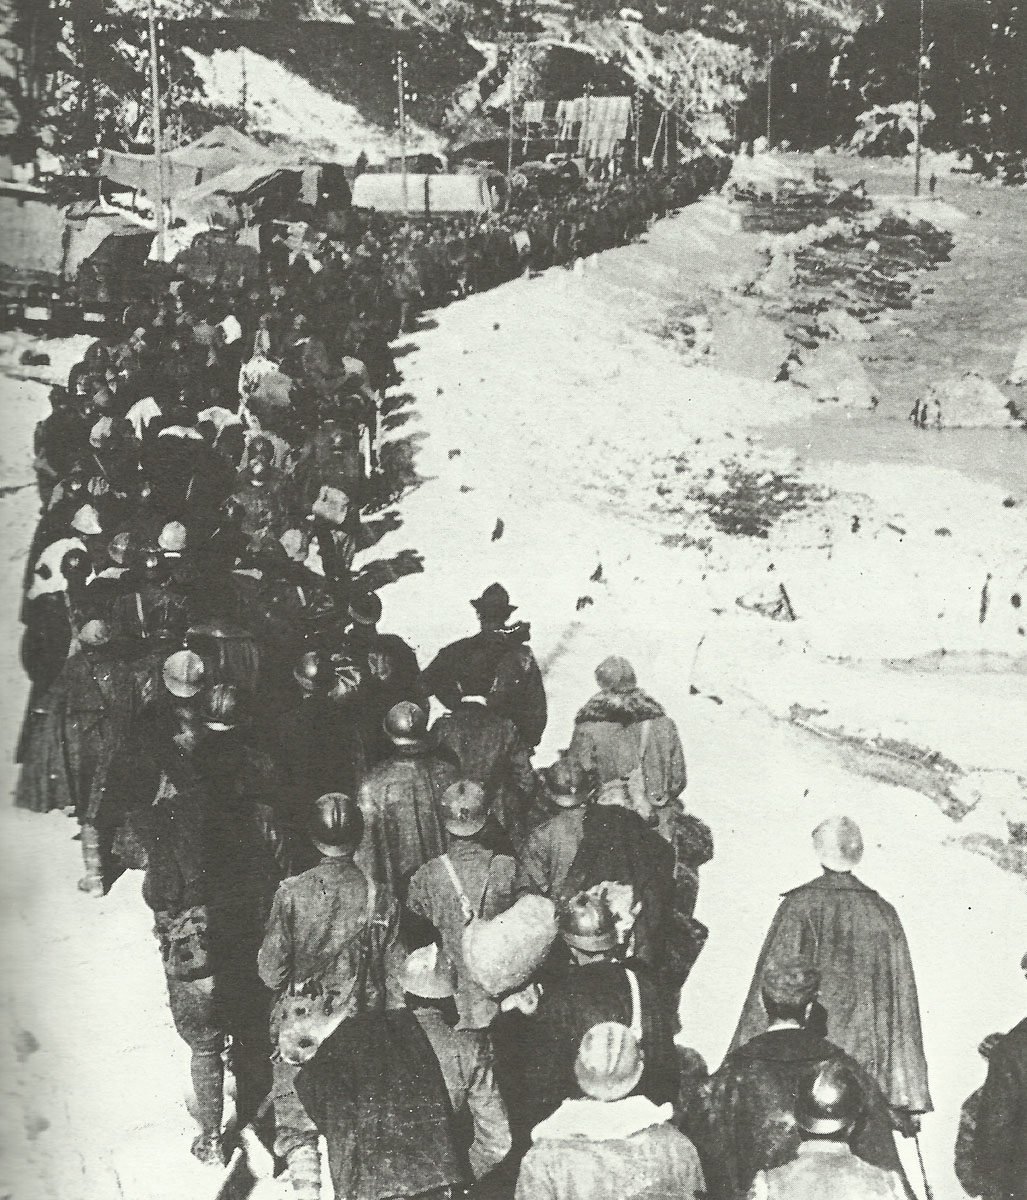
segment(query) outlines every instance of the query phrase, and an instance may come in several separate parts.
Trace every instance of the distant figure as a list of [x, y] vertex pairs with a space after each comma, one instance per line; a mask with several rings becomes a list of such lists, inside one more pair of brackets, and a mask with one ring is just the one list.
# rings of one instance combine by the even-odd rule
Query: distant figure
[[768, 932], [731, 1048], [737, 1049], [768, 1029], [768, 1017], [761, 998], [762, 979], [769, 963], [785, 958], [807, 957], [821, 973], [820, 1000], [827, 1013], [827, 1038], [848, 1053], [875, 1078], [891, 1105], [896, 1126], [909, 1137], [918, 1127], [917, 1115], [932, 1111], [915, 979], [904, 930], [893, 907], [851, 873], [863, 856], [863, 840], [858, 826], [848, 816], [826, 820], [813, 831], [813, 844], [824, 870], [820, 877], [786, 894]]
[[932, 198], [935, 196], [937, 184], [938, 180], [936, 174], [932, 172], [929, 179], [929, 192]]
[[897, 1173], [868, 1164], [851, 1152], [849, 1140], [862, 1115], [864, 1101], [858, 1080], [848, 1067], [835, 1061], [825, 1065], [799, 1095], [795, 1117], [804, 1137], [796, 1158], [789, 1163], [758, 1173], [748, 1193], [748, 1200], [838, 1200], [907, 1200], [907, 1193], [901, 1177]]

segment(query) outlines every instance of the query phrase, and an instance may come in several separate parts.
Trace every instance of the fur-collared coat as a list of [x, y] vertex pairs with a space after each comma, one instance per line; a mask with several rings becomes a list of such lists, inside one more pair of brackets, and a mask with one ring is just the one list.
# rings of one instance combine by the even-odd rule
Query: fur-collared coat
[[643, 722], [650, 722], [650, 731], [642, 764], [647, 796], [654, 806], [662, 807], [679, 796], [687, 782], [683, 748], [676, 725], [659, 703], [639, 688], [626, 692], [602, 691], [591, 698], [576, 715], [574, 732], [568, 753], [584, 770], [593, 774], [602, 783], [628, 777], [639, 765]]

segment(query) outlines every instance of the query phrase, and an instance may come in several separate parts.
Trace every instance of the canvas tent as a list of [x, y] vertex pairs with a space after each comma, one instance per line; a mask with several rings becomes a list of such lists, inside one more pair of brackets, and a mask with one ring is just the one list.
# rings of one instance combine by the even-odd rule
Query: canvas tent
[[270, 163], [252, 163], [234, 167], [180, 194], [175, 203], [176, 213], [188, 221], [202, 221], [212, 225], [229, 226], [237, 224], [242, 207], [255, 202], [269, 191], [288, 188], [293, 194], [298, 193], [301, 183], [302, 167], [295, 165], [281, 166]]
[[493, 198], [486, 179], [480, 174], [425, 174], [408, 173], [406, 177], [406, 197], [404, 202], [403, 175], [391, 174], [365, 174], [358, 177], [353, 184], [353, 206], [391, 213], [409, 213], [412, 217], [432, 214], [481, 213], [490, 211], [493, 206]]
[[[220, 126], [202, 135], [190, 144], [172, 150], [163, 155], [164, 195], [174, 201], [183, 193], [242, 164], [265, 163], [273, 157], [267, 149], [244, 134], [228, 126]], [[134, 154], [108, 150], [103, 152], [99, 173], [103, 178], [120, 187], [153, 196], [158, 190], [156, 159], [152, 154]]]

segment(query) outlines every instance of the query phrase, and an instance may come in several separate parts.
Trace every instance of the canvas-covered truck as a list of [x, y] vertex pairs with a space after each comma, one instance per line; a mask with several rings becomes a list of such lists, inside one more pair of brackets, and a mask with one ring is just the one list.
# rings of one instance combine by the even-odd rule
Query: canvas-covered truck
[[0, 179], [0, 320], [5, 328], [18, 326], [60, 333], [102, 330], [119, 315], [129, 298], [137, 294], [154, 234], [144, 223], [109, 209], [94, 200], [61, 201], [44, 187]]

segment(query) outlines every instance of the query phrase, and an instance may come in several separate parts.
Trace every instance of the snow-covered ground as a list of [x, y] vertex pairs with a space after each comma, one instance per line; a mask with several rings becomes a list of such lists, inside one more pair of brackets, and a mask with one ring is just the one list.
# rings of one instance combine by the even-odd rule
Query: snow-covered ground
[[[895, 903], [906, 926], [918, 975], [936, 1113], [924, 1122], [923, 1149], [936, 1200], [962, 1200], [951, 1162], [959, 1105], [983, 1078], [979, 1039], [1022, 1018], [1027, 998], [1018, 964], [1027, 944], [1025, 880], [961, 845], [962, 830], [925, 791], [878, 782], [859, 741], [879, 734], [945, 755], [987, 796], [968, 819], [1002, 836], [1005, 806], [1022, 805], [1027, 766], [1024, 640], [1005, 606], [979, 622], [980, 591], [988, 573], [1014, 575], [1027, 538], [1027, 477], [1004, 507], [1009, 489], [920, 461], [843, 463], [804, 459], [804, 437], [782, 445], [780, 434], [809, 424], [814, 406], [801, 388], [765, 382], [780, 331], [730, 290], [758, 273], [760, 237], [742, 231], [736, 211], [712, 197], [654, 228], [647, 242], [477, 296], [434, 315], [400, 357], [407, 399], [389, 420], [396, 454], [410, 448], [422, 483], [399, 505], [400, 526], [363, 556], [367, 561], [421, 555], [425, 568], [384, 588], [384, 625], [411, 638], [423, 659], [474, 625], [468, 600], [495, 578], [509, 587], [545, 670], [552, 718], [536, 762], [547, 763], [569, 740], [574, 711], [594, 689], [592, 670], [607, 653], [625, 654], [682, 727], [690, 769], [686, 801], [714, 827], [718, 853], [704, 872], [698, 915], [711, 927], [710, 941], [683, 995], [684, 1037], [716, 1066], [731, 1036], [762, 938], [781, 891], [816, 874], [807, 834], [824, 815], [846, 811], [862, 823], [868, 850], [861, 876]], [[188, 1154], [187, 1068], [163, 1002], [160, 969], [135, 879], [125, 877], [100, 904], [76, 894], [77, 852], [67, 820], [6, 810], [0, 816], [9, 854], [3, 889], [6, 1012], [40, 1047], [6, 1043], [5, 1091], [29, 1107], [8, 1141], [12, 1197], [165, 1198], [206, 1194]], [[758, 540], [719, 533], [693, 490], [725, 495], [733, 485], [727, 463], [755, 478], [792, 473], [817, 493]], [[33, 492], [27, 487], [0, 500], [8, 559], [0, 600], [12, 623], [0, 659], [2, 716], [12, 745], [25, 692], [16, 661], [16, 575], [33, 520]], [[30, 481], [29, 433], [46, 395], [41, 383], [5, 387], [4, 485]], [[670, 307], [699, 299], [713, 314], [713, 354], [697, 367], [656, 334]], [[735, 603], [773, 590], [785, 582], [798, 620], [782, 623]], [[807, 723], [848, 737], [843, 749], [791, 721], [793, 704], [814, 715]], [[919, 657], [932, 668], [900, 669], [885, 662]], [[910, 1145], [901, 1150], [920, 1189]]]
[[[399, 153], [399, 136], [364, 118], [355, 106], [338, 101], [281, 64], [249, 49], [216, 50], [207, 55], [186, 48], [208, 104], [236, 108], [245, 102], [248, 128], [273, 139], [276, 150], [286, 154], [289, 146], [351, 165], [363, 151], [370, 163], [379, 163]], [[415, 121], [408, 121], [407, 151], [411, 153], [442, 150], [444, 141]]]

